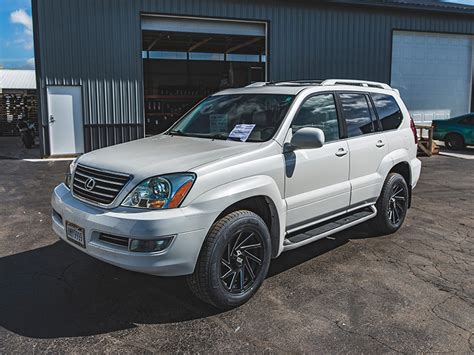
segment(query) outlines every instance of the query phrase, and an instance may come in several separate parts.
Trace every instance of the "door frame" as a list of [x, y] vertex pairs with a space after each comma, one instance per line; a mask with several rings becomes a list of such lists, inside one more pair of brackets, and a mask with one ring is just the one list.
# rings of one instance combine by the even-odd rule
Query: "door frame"
[[[286, 142], [290, 133], [293, 122], [300, 112], [305, 102], [314, 97], [322, 95], [332, 95], [334, 100], [339, 130], [339, 138], [335, 140], [324, 144], [331, 144], [344, 143], [348, 147], [345, 120], [343, 116], [342, 108], [340, 102], [337, 89], [329, 89], [327, 90], [312, 92], [305, 95], [298, 104], [294, 113], [287, 117], [289, 124], [284, 137]], [[352, 188], [350, 186], [349, 193], [349, 202], [347, 206], [338, 210], [333, 211], [302, 221], [296, 223], [287, 227], [286, 233], [292, 233], [296, 231], [322, 222], [326, 220], [345, 213], [350, 209], [350, 200], [352, 192]], [[287, 197], [286, 193], [287, 181], [290, 178], [285, 171], [284, 187], [284, 198], [286, 202]], [[349, 176], [350, 178], [350, 151], [349, 154], [349, 167], [347, 180], [350, 184]], [[286, 207], [288, 214], [288, 203]], [[285, 160], [286, 161], [285, 153], [283, 153]], [[280, 133], [276, 133], [275, 136], [279, 134]]]

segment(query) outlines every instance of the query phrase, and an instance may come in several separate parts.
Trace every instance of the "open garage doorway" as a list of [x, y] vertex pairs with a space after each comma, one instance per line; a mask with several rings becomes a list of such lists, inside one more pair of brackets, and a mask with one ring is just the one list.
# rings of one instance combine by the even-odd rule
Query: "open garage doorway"
[[244, 86], [254, 82], [265, 81], [267, 76], [266, 23], [165, 16], [142, 16], [142, 36], [145, 106], [145, 135], [151, 135], [161, 133], [171, 126], [184, 113], [202, 99], [215, 92], [227, 88]]

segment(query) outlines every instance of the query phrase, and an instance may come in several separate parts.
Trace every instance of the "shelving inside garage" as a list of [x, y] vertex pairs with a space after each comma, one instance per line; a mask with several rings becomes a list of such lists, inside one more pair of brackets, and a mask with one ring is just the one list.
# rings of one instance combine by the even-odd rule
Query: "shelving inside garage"
[[[150, 135], [160, 133], [168, 128], [187, 111], [202, 99], [215, 92], [226, 88], [243, 86], [256, 81], [264, 81], [266, 77], [266, 39], [264, 29], [254, 29], [255, 25], [248, 32], [246, 25], [232, 23], [229, 27], [226, 22], [210, 23], [206, 21], [183, 19], [182, 26], [179, 18], [170, 24], [169, 19], [165, 19], [165, 25], [161, 25], [160, 19], [151, 26], [142, 26], [142, 38], [144, 82], [145, 134]], [[194, 32], [187, 32], [191, 26]]]
[[35, 90], [3, 90], [0, 93], [0, 136], [11, 136], [19, 134], [16, 125], [19, 121], [26, 120], [31, 121], [37, 124], [38, 118], [38, 110], [37, 95]]

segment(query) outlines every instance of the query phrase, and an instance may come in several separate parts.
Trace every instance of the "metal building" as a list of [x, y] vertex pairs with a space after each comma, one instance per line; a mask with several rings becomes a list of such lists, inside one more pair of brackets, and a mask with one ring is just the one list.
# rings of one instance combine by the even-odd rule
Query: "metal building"
[[386, 82], [399, 88], [414, 117], [418, 121], [452, 117], [472, 110], [474, 7], [450, 4], [432, 0], [306, 0], [283, 1], [252, 0], [33, 0], [35, 56], [40, 103], [42, 155], [76, 154], [157, 133], [167, 128], [188, 108], [203, 97], [224, 87], [241, 86], [254, 81], [268, 81], [335, 78], [355, 78]]

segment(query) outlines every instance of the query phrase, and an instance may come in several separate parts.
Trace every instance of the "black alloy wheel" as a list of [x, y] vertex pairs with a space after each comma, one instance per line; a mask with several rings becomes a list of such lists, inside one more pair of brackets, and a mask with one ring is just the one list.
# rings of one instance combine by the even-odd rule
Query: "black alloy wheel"
[[398, 182], [392, 185], [392, 192], [388, 204], [388, 216], [393, 226], [398, 226], [400, 222], [404, 216], [406, 212], [407, 206], [407, 195], [405, 187], [399, 180]]
[[267, 274], [271, 257], [271, 242], [269, 228], [259, 215], [247, 210], [237, 210], [222, 217], [213, 224], [204, 242], [193, 274], [187, 277], [188, 284], [192, 292], [203, 301], [221, 309], [230, 309], [241, 305], [248, 301], [257, 291], [262, 284]]
[[377, 209], [377, 215], [368, 222], [369, 226], [379, 234], [382, 235], [390, 234], [396, 232], [402, 225], [405, 219], [408, 210], [410, 197], [408, 184], [403, 176], [397, 173], [391, 173], [387, 176], [380, 195], [375, 206]]
[[263, 241], [262, 237], [258, 231], [249, 228], [245, 228], [241, 231], [237, 232], [229, 242], [226, 247], [220, 261], [221, 262], [220, 269], [221, 269], [220, 276], [223, 285], [228, 292], [240, 294], [243, 293], [253, 286], [262, 269], [263, 251]]

